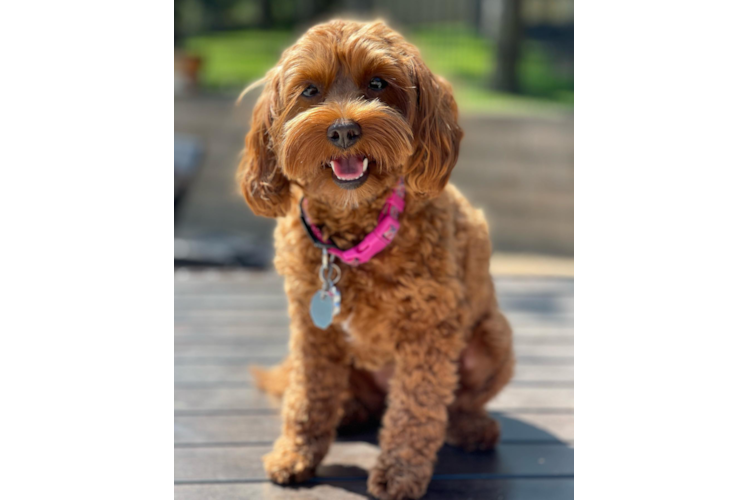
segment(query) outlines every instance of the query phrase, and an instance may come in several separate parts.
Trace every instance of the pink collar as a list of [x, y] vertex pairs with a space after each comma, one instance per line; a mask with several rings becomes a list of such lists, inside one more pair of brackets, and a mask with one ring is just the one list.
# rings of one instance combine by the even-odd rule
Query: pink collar
[[378, 224], [374, 231], [366, 235], [359, 244], [347, 250], [341, 250], [333, 242], [324, 239], [321, 229], [310, 222], [307, 212], [308, 199], [302, 198], [300, 203], [301, 220], [315, 246], [322, 248], [327, 248], [329, 252], [348, 264], [355, 266], [367, 262], [389, 245], [398, 231], [400, 226], [398, 218], [405, 208], [404, 198], [405, 194], [404, 181], [400, 178], [394, 190], [387, 200], [379, 216]]

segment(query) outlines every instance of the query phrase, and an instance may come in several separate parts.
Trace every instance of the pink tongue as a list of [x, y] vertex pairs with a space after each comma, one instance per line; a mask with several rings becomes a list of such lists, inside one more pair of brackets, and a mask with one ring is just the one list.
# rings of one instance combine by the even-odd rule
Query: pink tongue
[[346, 180], [350, 180], [358, 178], [363, 172], [363, 158], [356, 156], [349, 157], [342, 157], [332, 160], [331, 163], [334, 173], [339, 179]]

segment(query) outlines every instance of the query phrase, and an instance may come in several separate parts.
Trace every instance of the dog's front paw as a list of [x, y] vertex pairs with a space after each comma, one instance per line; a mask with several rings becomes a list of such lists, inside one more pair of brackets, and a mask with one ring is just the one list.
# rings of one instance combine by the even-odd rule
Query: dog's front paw
[[274, 449], [268, 454], [263, 457], [264, 468], [270, 480], [279, 484], [287, 484], [304, 482], [313, 476], [316, 465], [311, 458], [313, 454], [310, 450], [297, 448], [290, 445], [281, 437], [275, 444]]
[[380, 456], [377, 464], [371, 472], [368, 479], [368, 491], [380, 500], [393, 500], [416, 499], [421, 498], [425, 493], [432, 475], [433, 469], [432, 464], [411, 464], [403, 463]]

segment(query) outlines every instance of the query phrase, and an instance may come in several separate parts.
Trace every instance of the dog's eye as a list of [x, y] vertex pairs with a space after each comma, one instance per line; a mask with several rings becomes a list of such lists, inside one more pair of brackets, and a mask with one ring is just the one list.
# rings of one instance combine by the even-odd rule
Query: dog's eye
[[388, 83], [386, 81], [379, 77], [374, 77], [369, 83], [369, 88], [376, 91], [380, 91], [387, 87]]
[[305, 97], [312, 97], [316, 96], [319, 92], [319, 90], [313, 85], [309, 85], [301, 94]]

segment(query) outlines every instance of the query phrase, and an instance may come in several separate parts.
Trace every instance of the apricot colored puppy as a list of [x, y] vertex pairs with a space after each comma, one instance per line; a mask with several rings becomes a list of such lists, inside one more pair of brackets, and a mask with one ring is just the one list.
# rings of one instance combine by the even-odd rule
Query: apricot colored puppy
[[268, 371], [255, 370], [258, 386], [283, 397], [283, 433], [263, 462], [270, 478], [281, 485], [309, 479], [333, 442], [338, 426], [382, 418], [381, 453], [368, 481], [369, 492], [381, 499], [420, 498], [427, 490], [437, 453], [445, 442], [469, 450], [494, 448], [500, 435], [499, 427], [483, 407], [511, 379], [514, 363], [511, 328], [498, 308], [489, 268], [490, 244], [485, 220], [448, 181], [457, 160], [462, 134], [450, 85], [429, 71], [416, 48], [384, 24], [334, 21], [314, 27], [289, 48], [264, 79], [264, 89], [255, 107], [237, 180], [249, 205], [256, 214], [277, 218], [275, 267], [284, 277], [291, 321], [290, 354], [283, 364]]

